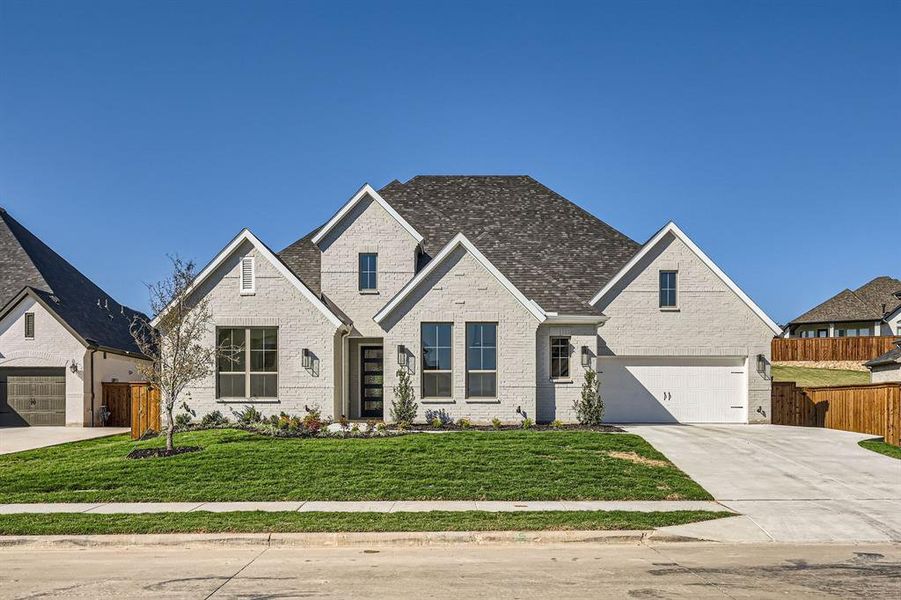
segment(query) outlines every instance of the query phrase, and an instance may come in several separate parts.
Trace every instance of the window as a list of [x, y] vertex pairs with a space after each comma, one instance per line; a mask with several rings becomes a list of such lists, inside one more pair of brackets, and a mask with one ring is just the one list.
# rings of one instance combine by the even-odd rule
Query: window
[[35, 326], [34, 313], [25, 313], [24, 318], [24, 325], [25, 329], [24, 333], [26, 339], [34, 339], [35, 335]]
[[496, 345], [497, 323], [467, 323], [467, 396], [475, 398], [494, 398], [497, 394], [497, 376]]
[[816, 335], [816, 337], [820, 338], [824, 338], [829, 337], [829, 333], [828, 329], [818, 329]]
[[278, 328], [220, 328], [217, 333], [219, 356], [217, 362], [217, 398], [276, 398], [278, 394]]
[[677, 307], [677, 271], [660, 271], [659, 276], [659, 304], [660, 308], [673, 308]]
[[452, 323], [422, 323], [421, 329], [422, 379], [421, 398], [452, 398]]
[[244, 257], [241, 261], [240, 286], [240, 292], [243, 294], [253, 294], [255, 291], [255, 265], [253, 257]]
[[570, 359], [570, 339], [567, 337], [550, 337], [550, 370], [552, 379], [568, 379], [570, 375], [569, 363]]
[[361, 253], [359, 256], [359, 291], [373, 291], [377, 290], [377, 253]]
[[850, 337], [867, 336], [871, 335], [871, 329], [868, 327], [844, 327], [842, 328], [836, 329], [836, 335], [839, 337]]

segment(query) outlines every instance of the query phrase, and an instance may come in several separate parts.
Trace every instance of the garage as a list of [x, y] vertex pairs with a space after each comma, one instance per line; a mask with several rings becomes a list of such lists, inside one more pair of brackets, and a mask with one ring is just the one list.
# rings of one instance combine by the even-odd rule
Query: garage
[[605, 421], [616, 423], [747, 423], [747, 375], [744, 357], [697, 357], [683, 358], [654, 356], [656, 357], [617, 357], [601, 358], [599, 368], [600, 390], [606, 406]]
[[66, 422], [65, 368], [2, 368], [0, 372], [0, 425], [15, 426], [65, 426]]

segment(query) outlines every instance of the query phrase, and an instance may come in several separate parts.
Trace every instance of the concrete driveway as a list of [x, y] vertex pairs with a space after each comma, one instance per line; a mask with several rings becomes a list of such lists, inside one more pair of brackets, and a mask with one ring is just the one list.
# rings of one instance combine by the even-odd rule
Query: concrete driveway
[[90, 428], [80, 427], [0, 427], [0, 454], [7, 454], [65, 443], [114, 435], [128, 432], [129, 428], [103, 427]]
[[641, 435], [726, 506], [745, 516], [732, 519], [667, 528], [669, 532], [724, 541], [835, 542], [901, 542], [901, 461], [863, 449], [856, 442], [874, 436], [826, 429], [766, 425], [658, 426], [627, 426], [628, 431]]

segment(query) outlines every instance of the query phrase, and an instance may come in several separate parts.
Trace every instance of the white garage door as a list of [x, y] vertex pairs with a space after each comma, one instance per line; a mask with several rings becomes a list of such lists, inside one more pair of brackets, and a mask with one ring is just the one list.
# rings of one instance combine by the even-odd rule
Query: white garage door
[[601, 383], [601, 392], [606, 408], [604, 420], [613, 423], [742, 423], [747, 422], [747, 379], [744, 358], [617, 357], [600, 359], [599, 376]]

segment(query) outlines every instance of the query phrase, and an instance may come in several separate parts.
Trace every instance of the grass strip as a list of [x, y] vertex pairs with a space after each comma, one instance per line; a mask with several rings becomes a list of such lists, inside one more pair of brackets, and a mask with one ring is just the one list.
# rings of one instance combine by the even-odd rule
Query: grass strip
[[885, 442], [883, 438], [873, 438], [871, 439], [863, 440], [858, 443], [863, 448], [888, 456], [892, 458], [901, 460], [901, 447], [892, 445]]

